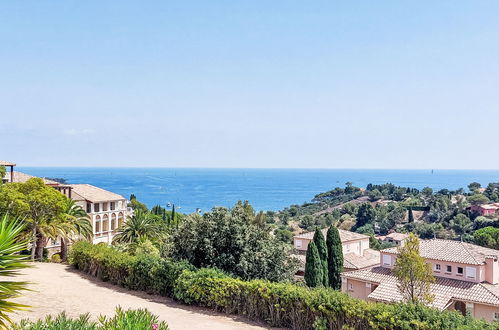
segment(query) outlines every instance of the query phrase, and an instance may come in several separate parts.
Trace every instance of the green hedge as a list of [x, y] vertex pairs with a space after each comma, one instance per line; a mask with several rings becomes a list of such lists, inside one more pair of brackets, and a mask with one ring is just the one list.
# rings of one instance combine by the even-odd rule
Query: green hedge
[[498, 324], [492, 324], [462, 316], [456, 312], [443, 312], [422, 306], [403, 304], [395, 304], [391, 305], [367, 302], [353, 298], [343, 293], [327, 288], [311, 289], [291, 283], [277, 283], [260, 280], [245, 281], [233, 278], [215, 269], [195, 269], [188, 264], [150, 256], [142, 256], [134, 257], [106, 246], [80, 242], [74, 245], [70, 254], [70, 263], [77, 268], [100, 278], [134, 290], [141, 290], [171, 297], [186, 304], [205, 306], [223, 312], [247, 316], [252, 319], [261, 320], [272, 326], [296, 329], [340, 329], [344, 328], [363, 329], [499, 329]]

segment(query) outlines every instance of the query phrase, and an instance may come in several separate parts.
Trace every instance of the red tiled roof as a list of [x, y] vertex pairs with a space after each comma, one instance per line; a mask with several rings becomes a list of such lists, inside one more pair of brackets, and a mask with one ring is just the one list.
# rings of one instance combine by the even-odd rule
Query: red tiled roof
[[[362, 239], [367, 239], [370, 237], [369, 236], [353, 232], [340, 229], [338, 229], [341, 241], [345, 242]], [[295, 236], [294, 237], [294, 238], [303, 239], [308, 239], [312, 240], [315, 233], [316, 232], [308, 232]], [[326, 228], [321, 230], [324, 236], [325, 237], [326, 237], [328, 229], [329, 228]]]
[[[439, 277], [436, 277], [436, 283], [431, 285], [431, 291], [434, 295], [434, 299], [430, 306], [441, 310], [445, 309], [451, 300], [460, 300], [470, 302], [487, 304], [499, 307], [499, 285], [495, 285], [483, 283], [477, 283]], [[358, 280], [378, 284], [378, 287], [367, 297], [372, 300], [390, 303], [395, 303], [403, 300], [402, 296], [397, 286], [398, 282], [396, 277], [392, 274], [390, 268], [376, 267], [375, 268], [342, 273], [343, 278]]]
[[[432, 239], [430, 240], [420, 240], [420, 254], [423, 258], [444, 261], [453, 262], [476, 265], [480, 265], [484, 263], [487, 256], [492, 256], [499, 259], [499, 250], [491, 249], [472, 244], [459, 241], [436, 239]], [[381, 251], [396, 254], [398, 254], [397, 248], [389, 248]]]
[[365, 249], [362, 256], [354, 253], [349, 253], [344, 255], [344, 268], [353, 269], [357, 270], [360, 269], [364, 269], [370, 267], [379, 266], [380, 262], [380, 252], [376, 250], [370, 249]]
[[[13, 172], [13, 182], [16, 183], [23, 183], [29, 180], [30, 179], [35, 178], [37, 177], [22, 172], [14, 171]], [[45, 184], [50, 185], [60, 185], [58, 182], [44, 178], [41, 178]], [[4, 180], [6, 180], [10, 183], [10, 171], [9, 171], [4, 175]]]

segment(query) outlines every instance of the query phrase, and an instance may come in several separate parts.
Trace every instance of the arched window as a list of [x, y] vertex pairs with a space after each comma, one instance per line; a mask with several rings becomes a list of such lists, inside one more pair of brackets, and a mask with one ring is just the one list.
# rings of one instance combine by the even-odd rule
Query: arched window
[[117, 218], [115, 213], [112, 213], [111, 218], [111, 229], [113, 232], [116, 228], [116, 218]]
[[107, 232], [109, 229], [109, 218], [107, 214], [106, 213], [103, 217], [102, 230], [103, 232]]
[[101, 229], [101, 224], [100, 220], [101, 222], [101, 218], [98, 214], [95, 219], [95, 233], [100, 233]]
[[120, 212], [118, 215], [118, 228], [122, 227], [124, 223], [124, 217], [123, 212]]

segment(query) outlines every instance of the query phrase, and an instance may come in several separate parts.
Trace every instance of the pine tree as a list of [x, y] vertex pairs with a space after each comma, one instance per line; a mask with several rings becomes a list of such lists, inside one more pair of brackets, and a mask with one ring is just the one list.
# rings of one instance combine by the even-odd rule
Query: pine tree
[[323, 235], [321, 229], [320, 231], [317, 227], [314, 235], [313, 240], [318, 250], [320, 259], [321, 259], [322, 264], [323, 276], [323, 285], [327, 287], [329, 282], [328, 271], [328, 253], [326, 243]]
[[343, 269], [343, 258], [342, 245], [338, 230], [335, 226], [331, 226], [328, 231], [326, 241], [328, 256], [328, 266], [329, 286], [337, 290], [341, 289], [341, 279], [340, 274]]
[[409, 223], [413, 223], [414, 222], [414, 218], [413, 214], [412, 209], [410, 206], [408, 209], [408, 221]]
[[308, 287], [313, 287], [322, 286], [323, 280], [322, 262], [321, 262], [318, 250], [313, 240], [308, 246], [306, 258], [305, 271], [305, 281]]

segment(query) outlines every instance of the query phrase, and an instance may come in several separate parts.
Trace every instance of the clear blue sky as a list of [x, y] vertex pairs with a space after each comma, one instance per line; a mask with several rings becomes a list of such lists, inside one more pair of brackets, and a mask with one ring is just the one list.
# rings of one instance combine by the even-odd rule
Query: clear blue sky
[[255, 1], [2, 1], [0, 5], [0, 159], [10, 160], [24, 166], [285, 167], [360, 168], [499, 168], [499, 1]]

